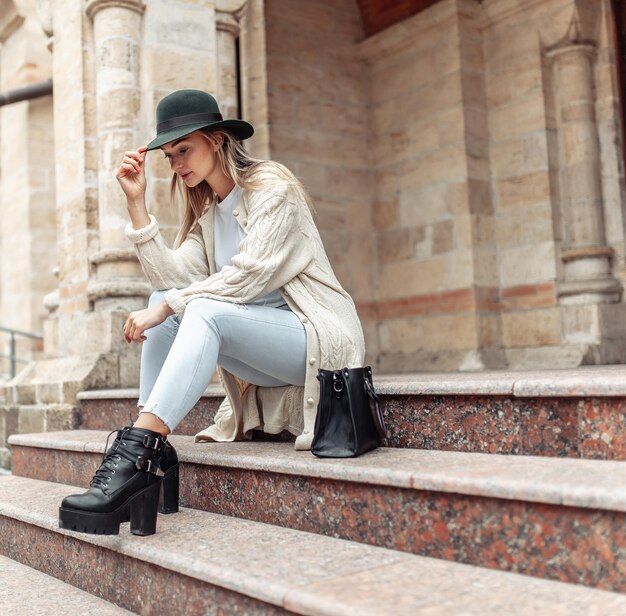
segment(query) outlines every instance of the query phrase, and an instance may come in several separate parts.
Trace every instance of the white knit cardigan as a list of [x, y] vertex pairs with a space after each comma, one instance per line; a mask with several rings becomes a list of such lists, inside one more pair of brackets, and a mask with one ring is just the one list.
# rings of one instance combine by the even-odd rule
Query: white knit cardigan
[[305, 386], [263, 387], [253, 386], [218, 366], [218, 371], [227, 395], [215, 416], [215, 424], [197, 434], [196, 441], [231, 441], [249, 438], [253, 429], [260, 429], [274, 434], [286, 429], [297, 436], [295, 448], [301, 450], [310, 449], [319, 397], [319, 384], [316, 378], [318, 368], [332, 370], [363, 365], [364, 357], [363, 333], [353, 301], [335, 278], [308, 206], [285, 184], [268, 190], [245, 191], [234, 212], [238, 222], [247, 234], [240, 246], [240, 253], [232, 258], [232, 264], [217, 272], [214, 259], [214, 206], [209, 206], [181, 246], [175, 250], [168, 248], [152, 215], [146, 227], [136, 230], [129, 223], [125, 234], [134, 244], [144, 272], [155, 289], [169, 289], [164, 299], [178, 315], [182, 316], [187, 304], [194, 299], [203, 297], [244, 304], [278, 289], [286, 302], [304, 325], [307, 336], [307, 364]]

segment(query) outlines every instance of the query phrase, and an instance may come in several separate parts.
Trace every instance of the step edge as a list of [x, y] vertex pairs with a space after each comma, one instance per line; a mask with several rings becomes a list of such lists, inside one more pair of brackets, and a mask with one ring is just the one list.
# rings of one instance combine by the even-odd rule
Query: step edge
[[[615, 365], [611, 366], [591, 366], [572, 369], [515, 372], [507, 371], [442, 373], [424, 373], [401, 375], [380, 375], [374, 378], [374, 384], [379, 394], [386, 396], [504, 396], [517, 398], [588, 397], [626, 397], [626, 366]], [[139, 388], [85, 390], [78, 393], [77, 398], [81, 401], [116, 399], [137, 399], [139, 394]], [[221, 384], [211, 384], [201, 396], [205, 398], [225, 397], [225, 392]]]
[[[76, 397], [80, 401], [102, 400], [127, 399], [136, 400], [139, 396], [139, 388], [120, 388], [118, 389], [110, 389], [84, 390], [78, 393]], [[221, 385], [210, 385], [202, 394], [203, 398], [223, 397], [226, 395], [224, 390]]]
[[[626, 470], [626, 461], [607, 461], [564, 458], [549, 459], [549, 464], [562, 468], [577, 467], [577, 483], [560, 489], [556, 479], [540, 484], [531, 471], [528, 478], [500, 478], [495, 468], [494, 476], [483, 477], [477, 476], [461, 477], [456, 469], [448, 472], [435, 470], [427, 471], [385, 468], [384, 454], [408, 459], [412, 457], [418, 462], [438, 457], [454, 461], [487, 461], [524, 468], [537, 464], [546, 465], [546, 460], [542, 457], [425, 450], [399, 450], [382, 448], [368, 455], [378, 455], [377, 467], [359, 466], [358, 460], [322, 460], [315, 458], [299, 461], [292, 458], [283, 461], [260, 453], [189, 452], [195, 445], [188, 436], [177, 436], [174, 443], [178, 450], [180, 461], [184, 464], [263, 472], [412, 490], [442, 492], [469, 496], [619, 512], [626, 512], [626, 486], [619, 483], [599, 486], [593, 476], [588, 479], [588, 485], [580, 485], [580, 478], [587, 468], [600, 469], [604, 479], [623, 476]], [[104, 432], [97, 439], [97, 431], [90, 431], [91, 441], [73, 441], [66, 437], [57, 441], [47, 433], [20, 435], [13, 435], [8, 439], [12, 447], [34, 448], [102, 455], [104, 448]], [[292, 443], [272, 444], [274, 450], [283, 447], [291, 452]], [[63, 443], [69, 443], [71, 447], [63, 447]]]

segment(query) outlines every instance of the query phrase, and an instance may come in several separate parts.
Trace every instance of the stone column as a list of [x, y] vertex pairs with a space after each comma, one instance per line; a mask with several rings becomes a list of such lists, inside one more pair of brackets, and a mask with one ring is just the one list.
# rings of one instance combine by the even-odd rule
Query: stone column
[[558, 204], [562, 227], [562, 275], [557, 287], [560, 317], [562, 348], [572, 355], [570, 365], [623, 363], [626, 359], [626, 305], [621, 301], [622, 285], [613, 273], [612, 250], [607, 241], [605, 222], [602, 183], [603, 163], [600, 152], [600, 142], [596, 111], [596, 89], [594, 81], [598, 48], [597, 36], [600, 16], [599, 3], [592, 0], [570, 0], [555, 14], [544, 14], [541, 19], [541, 37], [546, 50], [551, 86], [546, 95], [555, 117], [556, 139], [554, 160], [559, 176]]
[[620, 283], [611, 273], [611, 250], [606, 243], [602, 206], [601, 173], [598, 133], [595, 116], [593, 65], [596, 53], [596, 46], [589, 42], [569, 42], [552, 49], [547, 55], [552, 65], [557, 122], [559, 134], [559, 159], [564, 241], [562, 253], [564, 280], [559, 286], [558, 295], [561, 304], [602, 303], [619, 301], [622, 289]]
[[114, 176], [125, 150], [139, 146], [140, 104], [140, 59], [142, 15], [146, 5], [140, 0], [89, 0], [85, 11], [93, 22], [96, 57], [96, 112], [97, 134], [99, 250], [90, 258], [96, 274], [89, 283], [88, 296], [94, 303], [95, 310], [130, 310], [143, 307], [150, 289], [142, 273], [132, 247], [124, 236], [124, 228], [128, 221], [125, 198]]
[[218, 0], [216, 7], [216, 24], [217, 38], [218, 86], [217, 99], [220, 105], [220, 110], [225, 118], [238, 118], [240, 114], [238, 102], [239, 96], [237, 78], [237, 54], [236, 50], [237, 38], [240, 32], [240, 20], [247, 3], [240, 0]]

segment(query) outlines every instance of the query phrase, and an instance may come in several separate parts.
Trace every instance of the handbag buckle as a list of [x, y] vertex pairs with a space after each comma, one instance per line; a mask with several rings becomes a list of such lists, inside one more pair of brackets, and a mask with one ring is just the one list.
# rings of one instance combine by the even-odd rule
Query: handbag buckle
[[343, 391], [344, 387], [344, 385], [343, 380], [339, 378], [339, 377], [335, 372], [333, 375], [333, 389], [336, 394], [337, 394], [338, 398]]

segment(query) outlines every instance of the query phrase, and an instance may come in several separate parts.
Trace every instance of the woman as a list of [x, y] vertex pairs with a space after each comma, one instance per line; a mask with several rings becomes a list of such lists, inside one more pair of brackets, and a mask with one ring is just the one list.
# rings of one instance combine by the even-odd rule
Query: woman
[[[364, 358], [363, 334], [353, 302], [335, 278], [313, 220], [309, 201], [300, 182], [282, 164], [250, 158], [239, 142], [253, 135], [252, 125], [240, 120], [223, 120], [213, 96], [197, 90], [179, 90], [162, 99], [157, 108], [157, 136], [149, 145], [126, 153], [116, 176], [126, 196], [130, 221], [125, 233], [134, 244], [144, 272], [156, 290], [151, 296], [148, 308], [130, 314], [123, 328], [126, 342], [142, 343], [139, 408], [141, 413], [132, 427], [121, 430], [86, 493], [65, 498], [61, 507], [60, 526], [91, 533], [119, 533], [119, 522], [130, 519], [133, 534], [154, 534], [162, 484], [161, 512], [178, 511], [178, 459], [167, 437], [197, 402], [217, 369], [227, 394], [215, 417], [215, 424], [196, 435], [196, 441], [232, 441], [250, 437], [254, 428], [277, 434], [285, 429], [296, 435], [295, 449], [310, 449], [319, 395], [317, 368], [332, 369], [361, 366]], [[145, 203], [145, 159], [148, 151], [161, 148], [173, 171], [172, 196], [180, 189], [185, 200], [185, 215], [173, 250], [166, 246], [154, 217], [148, 214]]]

